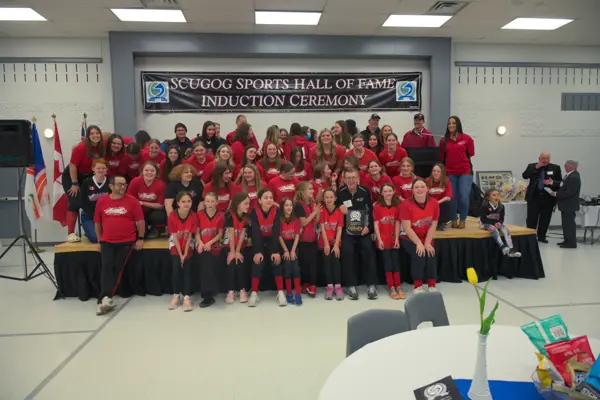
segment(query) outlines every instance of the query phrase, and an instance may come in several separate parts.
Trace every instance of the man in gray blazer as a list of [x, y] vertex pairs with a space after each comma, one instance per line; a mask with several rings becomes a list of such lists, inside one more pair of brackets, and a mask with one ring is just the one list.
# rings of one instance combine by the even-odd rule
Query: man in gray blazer
[[570, 160], [565, 163], [566, 176], [564, 176], [557, 192], [553, 192], [552, 196], [556, 196], [558, 208], [561, 212], [562, 225], [564, 241], [557, 244], [562, 248], [577, 248], [576, 235], [576, 224], [575, 220], [576, 214], [580, 207], [580, 197], [581, 181], [579, 172], [577, 171], [578, 165], [577, 161]]

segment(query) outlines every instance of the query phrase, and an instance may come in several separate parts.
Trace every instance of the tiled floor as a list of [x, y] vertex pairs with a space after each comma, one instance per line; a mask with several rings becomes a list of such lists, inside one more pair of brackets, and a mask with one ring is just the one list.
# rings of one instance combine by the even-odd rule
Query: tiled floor
[[[391, 301], [380, 289], [380, 299], [374, 302], [366, 300], [365, 292], [359, 301], [327, 302], [322, 299], [307, 299], [303, 307], [277, 308], [273, 294], [263, 295], [261, 305], [254, 310], [241, 305], [225, 306], [221, 299], [214, 307], [185, 314], [180, 310], [167, 312], [168, 296], [119, 300], [119, 310], [108, 317], [95, 317], [95, 301], [81, 302], [76, 299], [53, 301], [54, 289], [48, 281], [42, 277], [28, 283], [0, 280], [0, 400], [25, 399], [154, 399], [179, 398], [221, 400], [315, 399], [328, 374], [345, 357], [345, 330], [348, 317], [367, 308], [403, 308], [403, 301]], [[498, 324], [517, 326], [537, 318], [561, 313], [572, 331], [600, 338], [600, 267], [597, 261], [600, 256], [600, 246], [581, 246], [576, 250], [561, 250], [552, 242], [541, 246], [547, 278], [538, 281], [501, 279], [491, 284], [490, 292], [501, 301], [496, 319]], [[464, 284], [440, 284], [452, 324], [478, 324], [477, 304], [471, 286]], [[0, 262], [0, 274], [20, 275], [20, 252], [14, 252]], [[53, 254], [49, 251], [42, 254], [52, 270]]]

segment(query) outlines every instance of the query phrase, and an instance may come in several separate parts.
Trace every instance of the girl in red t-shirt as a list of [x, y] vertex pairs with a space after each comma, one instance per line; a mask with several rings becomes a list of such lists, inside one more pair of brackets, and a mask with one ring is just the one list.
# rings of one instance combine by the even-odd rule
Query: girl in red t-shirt
[[358, 162], [358, 169], [361, 171], [365, 171], [368, 169], [368, 165], [370, 161], [378, 159], [375, 153], [370, 150], [365, 148], [365, 144], [363, 135], [359, 133], [353, 137], [353, 144], [354, 148], [350, 150], [346, 153], [346, 158], [351, 155], [357, 156]]
[[[279, 241], [281, 248], [281, 255], [287, 295], [287, 302], [290, 304], [302, 305], [301, 287], [300, 270], [298, 258], [298, 246], [300, 234], [300, 222], [294, 212], [294, 204], [291, 198], [284, 198], [280, 203], [280, 210], [281, 214], [280, 221], [280, 232]], [[295, 296], [292, 292], [292, 279], [294, 284]]]
[[280, 175], [270, 180], [268, 186], [273, 193], [275, 203], [279, 204], [283, 198], [293, 198], [296, 190], [296, 187], [299, 182], [294, 176], [294, 168], [292, 164], [288, 162], [284, 162], [281, 166]]
[[294, 213], [299, 220], [302, 229], [298, 245], [299, 263], [304, 283], [303, 291], [312, 297], [316, 297], [316, 292], [318, 257], [318, 246], [317, 242], [319, 217], [322, 207], [315, 202], [313, 185], [309, 182], [300, 182], [296, 188]]
[[231, 145], [233, 162], [237, 165], [241, 164], [244, 156], [244, 150], [250, 143], [250, 132], [251, 128], [249, 124], [245, 123], [239, 125], [234, 134]]
[[281, 261], [279, 243], [280, 229], [279, 218], [280, 220], [279, 208], [274, 204], [272, 191], [268, 188], [264, 188], [259, 191], [258, 196], [259, 206], [251, 211], [251, 220], [253, 256], [253, 260], [251, 277], [251, 294], [248, 303], [248, 307], [255, 307], [259, 300], [258, 294], [260, 281], [265, 264], [271, 267], [275, 280], [277, 292], [277, 299], [279, 306], [287, 306], [287, 301], [284, 291]]
[[409, 156], [405, 149], [398, 144], [398, 139], [395, 133], [390, 133], [385, 140], [385, 149], [379, 153], [379, 159], [382, 165], [383, 165], [388, 176], [392, 178], [400, 174], [400, 165], [402, 160]]
[[413, 181], [417, 178], [413, 172], [414, 168], [414, 164], [411, 158], [406, 157], [401, 161], [400, 168], [400, 175], [396, 176], [392, 179], [393, 184], [396, 190], [396, 194], [399, 198], [400, 202], [403, 202], [404, 200], [412, 198], [412, 187]]
[[228, 165], [231, 168], [232, 172], [236, 169], [232, 159], [232, 151], [230, 146], [226, 144], [220, 146], [217, 150], [216, 156], [214, 160], [209, 162], [204, 169], [202, 176], [202, 182], [206, 184], [211, 181], [214, 169], [219, 163]]
[[202, 301], [199, 306], [202, 308], [208, 307], [215, 303], [214, 297], [219, 291], [217, 276], [217, 271], [221, 249], [221, 244], [220, 240], [223, 235], [224, 221], [223, 213], [217, 209], [217, 198], [216, 194], [211, 192], [204, 195], [204, 201], [205, 209], [198, 211], [197, 215], [199, 228], [196, 238], [197, 246], [197, 250], [200, 255], [200, 277]]
[[435, 200], [428, 196], [428, 188], [426, 182], [421, 178], [417, 178], [413, 183], [413, 197], [402, 203], [400, 207], [400, 217], [402, 230], [401, 235], [401, 245], [406, 251], [410, 257], [411, 263], [411, 273], [414, 283], [414, 293], [424, 292], [423, 281], [427, 279], [428, 291], [437, 291], [436, 286], [437, 265], [435, 255], [436, 251], [433, 246], [433, 238], [439, 218], [439, 205]]
[[235, 301], [235, 289], [239, 290], [240, 303], [244, 303], [248, 302], [248, 296], [247, 292], [248, 282], [248, 270], [250, 265], [252, 254], [248, 239], [250, 235], [250, 226], [249, 211], [250, 201], [246, 192], [238, 192], [233, 197], [230, 208], [225, 215], [225, 229], [223, 243], [225, 250], [225, 255], [227, 266], [227, 294], [225, 300], [226, 304], [233, 304]]
[[137, 177], [132, 180], [128, 187], [128, 194], [137, 199], [142, 207], [146, 224], [147, 239], [157, 238], [167, 222], [167, 217], [164, 204], [166, 188], [166, 184], [158, 176], [158, 167], [153, 162], [149, 161], [144, 163], [141, 169], [142, 175]]
[[387, 183], [393, 186], [392, 183], [392, 179], [388, 176], [381, 173], [382, 169], [380, 162], [377, 160], [371, 160], [368, 165], [368, 170], [369, 174], [363, 181], [362, 185], [368, 188], [371, 194], [371, 198], [374, 203], [376, 203], [380, 195], [380, 192], [382, 185]]
[[322, 203], [323, 191], [330, 187], [337, 191], [337, 174], [333, 173], [327, 163], [321, 163], [314, 167], [314, 179], [312, 182], [314, 193], [314, 198], [318, 203]]
[[279, 176], [281, 165], [283, 162], [278, 152], [278, 149], [276, 145], [270, 142], [265, 148], [265, 150], [263, 154], [263, 158], [260, 163], [262, 167], [265, 172], [265, 180], [268, 184], [271, 179]]
[[324, 206], [321, 212], [319, 220], [320, 228], [319, 247], [323, 253], [323, 266], [327, 285], [325, 295], [325, 300], [333, 300], [334, 295], [337, 300], [343, 300], [344, 296], [341, 284], [341, 268], [340, 264], [341, 248], [341, 236], [344, 223], [344, 216], [340, 210], [335, 206], [336, 198], [335, 192], [332, 188], [324, 189], [323, 197], [324, 199]]
[[342, 187], [345, 183], [343, 178], [344, 176], [344, 172], [350, 170], [354, 170], [358, 171], [359, 177], [359, 185], [363, 185], [367, 175], [365, 172], [359, 169], [359, 160], [355, 155], [351, 154], [346, 157], [343, 162], [344, 167], [338, 178], [338, 187]]
[[450, 219], [449, 210], [450, 212], [450, 201], [452, 198], [452, 188], [450, 180], [446, 176], [445, 168], [443, 164], [435, 164], [432, 169], [431, 176], [426, 180], [429, 190], [429, 195], [437, 201], [440, 207], [440, 219], [436, 230], [441, 231], [445, 231], [445, 225]]
[[317, 139], [317, 144], [314, 150], [311, 151], [310, 158], [313, 168], [318, 164], [322, 162], [327, 163], [332, 171], [333, 172], [339, 175], [342, 169], [345, 152], [344, 147], [335, 143], [331, 131], [328, 129], [323, 129], [320, 133]]
[[290, 157], [290, 163], [294, 166], [295, 170], [294, 175], [299, 181], [311, 181], [313, 178], [313, 174], [312, 167], [310, 163], [304, 160], [302, 147], [295, 147], [291, 150]]
[[401, 290], [400, 269], [400, 263], [398, 250], [400, 246], [399, 238], [400, 228], [400, 221], [397, 219], [398, 215], [398, 207], [400, 203], [398, 199], [395, 195], [395, 191], [392, 184], [386, 183], [381, 188], [381, 195], [374, 207], [373, 214], [374, 228], [376, 236], [376, 247], [380, 252], [386, 279], [388, 285], [390, 297], [395, 300], [400, 299], [405, 299], [407, 295]]
[[135, 177], [139, 176], [140, 172], [140, 168], [141, 150], [139, 144], [135, 143], [131, 143], [126, 146], [125, 155], [122, 161], [124, 174], [129, 182]]
[[67, 219], [68, 235], [67, 241], [72, 243], [81, 241], [75, 233], [75, 227], [80, 206], [81, 201], [80, 188], [80, 184], [84, 179], [93, 175], [92, 164], [94, 159], [103, 158], [105, 155], [105, 145], [100, 128], [94, 125], [89, 125], [86, 131], [86, 138], [80, 143], [73, 148], [69, 165], [64, 170], [62, 178], [63, 189], [67, 195], [68, 205]]
[[284, 138], [283, 141], [280, 136], [280, 130], [276, 125], [272, 125], [267, 129], [266, 136], [262, 146], [262, 155], [266, 154], [266, 149], [269, 144], [274, 144], [278, 151], [279, 157], [282, 159], [286, 159], [286, 156], [289, 156], [290, 152], [289, 145]]
[[258, 192], [264, 187], [266, 187], [266, 183], [260, 178], [259, 171], [256, 165], [252, 164], [248, 164], [242, 168], [241, 174], [240, 174], [242, 178], [241, 183], [241, 190], [247, 193], [250, 200], [250, 208], [252, 209], [258, 206]]
[[[212, 154], [207, 153], [205, 145], [201, 139], [193, 143], [191, 156], [183, 161], [184, 164], [188, 164], [193, 166], [196, 170], [196, 176], [200, 179], [204, 181], [204, 173], [210, 163], [214, 161]], [[205, 181], [209, 181], [209, 179]]]
[[125, 151], [124, 140], [119, 134], [113, 134], [108, 137], [105, 160], [106, 160], [108, 164], [108, 177], [113, 176], [117, 174], [125, 174], [126, 170], [123, 161], [125, 155]]
[[192, 289], [191, 261], [194, 250], [194, 238], [197, 234], [198, 226], [197, 218], [192, 211], [192, 197], [186, 192], [180, 192], [176, 197], [177, 209], [169, 215], [168, 221], [169, 241], [169, 247], [172, 258], [172, 281], [174, 294], [168, 308], [171, 310], [178, 308], [180, 303], [180, 294], [184, 295], [183, 304], [183, 311], [190, 311], [194, 308], [191, 301]]
[[239, 191], [239, 186], [232, 182], [233, 173], [231, 167], [225, 164], [219, 163], [216, 166], [212, 175], [212, 180], [204, 186], [203, 194], [211, 193], [212, 192], [216, 193], [218, 200], [217, 208], [221, 211], [225, 211], [229, 208], [231, 200], [234, 194]]
[[257, 148], [251, 144], [245, 147], [244, 156], [241, 164], [236, 166], [237, 175], [234, 171], [234, 175], [236, 183], [242, 182], [242, 171], [243, 167], [249, 164], [253, 165], [257, 168], [260, 179], [264, 181], [264, 177], [265, 175], [264, 170], [261, 164], [257, 162], [258, 158]]
[[158, 165], [160, 165], [166, 158], [165, 154], [161, 151], [160, 142], [158, 139], [152, 139], [148, 144], [148, 151], [146, 152], [142, 151], [141, 158], [141, 165], [148, 161], [151, 161]]

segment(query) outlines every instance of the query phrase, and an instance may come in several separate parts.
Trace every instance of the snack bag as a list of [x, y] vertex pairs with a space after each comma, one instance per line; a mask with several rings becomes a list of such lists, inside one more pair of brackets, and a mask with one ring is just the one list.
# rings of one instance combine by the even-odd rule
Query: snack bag
[[544, 345], [551, 361], [562, 376], [567, 387], [572, 387], [574, 382], [574, 375], [568, 367], [569, 361], [574, 358], [573, 362], [584, 363], [590, 365], [594, 363], [595, 359], [593, 355], [586, 335], [571, 340]]
[[544, 345], [570, 339], [568, 335], [568, 330], [560, 315], [555, 315], [539, 321], [535, 321], [521, 326], [522, 331], [525, 333], [540, 353], [547, 357], [548, 355], [544, 347]]
[[600, 361], [596, 360], [589, 372], [587, 377], [582, 384], [578, 385], [577, 388], [581, 393], [586, 395], [593, 399], [600, 399]]
[[564, 384], [564, 381], [561, 375], [556, 369], [550, 360], [546, 357], [540, 353], [536, 353], [536, 357], [538, 358], [538, 366], [536, 370], [537, 375], [540, 383], [543, 387], [550, 387], [553, 383]]

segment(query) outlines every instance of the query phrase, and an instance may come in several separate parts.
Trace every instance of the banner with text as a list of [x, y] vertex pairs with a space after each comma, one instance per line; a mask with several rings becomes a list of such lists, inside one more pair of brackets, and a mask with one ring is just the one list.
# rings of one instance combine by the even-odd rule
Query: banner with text
[[380, 111], [413, 111], [421, 109], [422, 74], [418, 72], [400, 73], [207, 73], [182, 72], [141, 72], [144, 112], [244, 112], [249, 110], [258, 111], [342, 111], [357, 110]]

